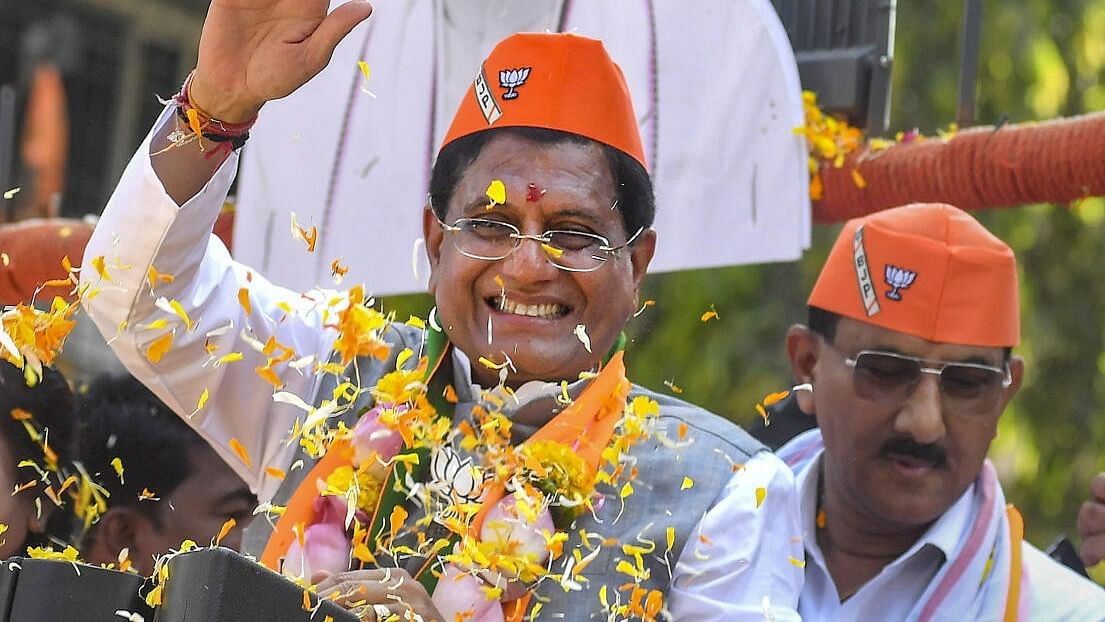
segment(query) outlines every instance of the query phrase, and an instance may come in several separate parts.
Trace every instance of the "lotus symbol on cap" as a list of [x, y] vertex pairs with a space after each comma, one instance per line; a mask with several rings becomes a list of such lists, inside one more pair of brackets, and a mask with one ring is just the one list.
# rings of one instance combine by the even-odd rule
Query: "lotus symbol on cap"
[[509, 90], [501, 96], [504, 100], [517, 98], [518, 94], [515, 89], [523, 85], [530, 74], [531, 68], [526, 67], [522, 68], [502, 70], [499, 73], [501, 87]]
[[916, 272], [902, 268], [887, 264], [885, 268], [885, 281], [892, 289], [888, 290], [885, 295], [889, 300], [901, 301], [901, 290], [906, 289], [913, 283], [916, 277]]

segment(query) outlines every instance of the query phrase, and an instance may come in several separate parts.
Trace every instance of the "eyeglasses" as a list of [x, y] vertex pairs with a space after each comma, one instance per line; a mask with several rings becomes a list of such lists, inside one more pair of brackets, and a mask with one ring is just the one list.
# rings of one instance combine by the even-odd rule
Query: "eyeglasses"
[[523, 234], [518, 227], [503, 221], [479, 218], [462, 218], [449, 225], [439, 220], [440, 224], [451, 236], [454, 247], [463, 255], [480, 260], [493, 261], [506, 258], [519, 248], [523, 240], [531, 240], [540, 244], [549, 262], [563, 270], [573, 272], [589, 272], [599, 269], [622, 249], [632, 245], [645, 229], [641, 227], [626, 243], [613, 247], [608, 239], [598, 234], [566, 230], [550, 230], [538, 235]]
[[1012, 381], [1008, 364], [1000, 367], [974, 363], [932, 361], [890, 352], [864, 350], [844, 359], [845, 364], [853, 369], [853, 382], [855, 393], [862, 398], [894, 406], [905, 401], [913, 393], [920, 381], [922, 374], [931, 374], [937, 376], [943, 398], [963, 408], [974, 410], [985, 410], [993, 407], [1002, 394], [1002, 390], [1010, 386]]

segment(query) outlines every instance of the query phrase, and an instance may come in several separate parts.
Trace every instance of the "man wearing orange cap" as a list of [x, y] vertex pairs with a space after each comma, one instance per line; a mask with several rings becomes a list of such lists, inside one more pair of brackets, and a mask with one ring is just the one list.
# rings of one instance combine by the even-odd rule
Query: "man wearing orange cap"
[[[425, 321], [389, 322], [366, 305], [364, 291], [299, 293], [279, 288], [233, 260], [209, 231], [233, 178], [236, 153], [262, 103], [295, 90], [323, 66], [337, 41], [371, 11], [366, 2], [348, 2], [327, 16], [324, 1], [214, 0], [205, 23], [197, 69], [131, 161], [86, 250], [87, 307], [125, 365], [202, 435], [250, 485], [264, 507], [281, 507], [254, 543], [264, 563], [319, 586], [318, 592], [376, 621], [407, 612], [426, 620], [517, 620], [536, 613], [566, 619], [793, 619], [802, 576], [794, 483], [787, 467], [737, 427], [699, 408], [634, 386], [625, 378], [621, 329], [637, 307], [637, 289], [655, 249], [651, 184], [624, 78], [599, 41], [571, 35], [516, 34], [497, 45], [466, 93], [435, 163], [422, 221], [436, 307]], [[296, 233], [313, 249], [315, 234], [294, 224]], [[383, 234], [365, 222], [366, 241]]]
[[794, 326], [787, 334], [787, 352], [798, 381], [811, 387], [796, 396], [802, 411], [816, 413], [819, 429], [803, 433], [778, 452], [795, 471], [799, 488], [807, 566], [799, 612], [807, 620], [1101, 620], [1105, 609], [1105, 593], [1024, 541], [1021, 516], [1005, 501], [993, 467], [985, 458], [1001, 413], [1021, 385], [1025, 363], [1010, 352], [1020, 339], [1016, 265], [1012, 251], [967, 214], [948, 205], [917, 204], [850, 221], [842, 231], [809, 298], [809, 326]]

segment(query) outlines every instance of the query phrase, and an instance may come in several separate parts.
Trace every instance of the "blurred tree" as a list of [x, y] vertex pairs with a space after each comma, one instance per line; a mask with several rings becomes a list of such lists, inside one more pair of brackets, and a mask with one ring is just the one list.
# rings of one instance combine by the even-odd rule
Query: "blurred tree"
[[[1016, 351], [1028, 360], [1027, 384], [1004, 417], [992, 453], [1010, 498], [1024, 513], [1030, 540], [1045, 546], [1060, 532], [1072, 533], [1079, 503], [1085, 498], [1092, 473], [1105, 469], [1105, 285], [1100, 265], [1105, 256], [1105, 201], [1090, 198], [1074, 206], [1031, 206], [976, 214], [984, 223], [1016, 250], [1022, 269], [1023, 344]], [[805, 321], [805, 299], [839, 227], [815, 227], [812, 247], [799, 262], [651, 275], [647, 277], [641, 301], [655, 300], [630, 322], [629, 363], [633, 379], [646, 386], [682, 397], [746, 425], [755, 417], [754, 405], [767, 393], [789, 385], [791, 378], [783, 347], [783, 335], [790, 324]], [[978, 93], [979, 123], [1022, 122], [1105, 109], [1105, 0], [986, 0], [984, 8]], [[943, 0], [899, 0], [891, 127], [933, 134], [954, 120], [956, 112], [962, 3]], [[405, 296], [384, 301], [403, 320], [410, 313], [423, 314], [432, 302], [428, 296]], [[701, 316], [713, 308], [719, 317], [703, 322]]]

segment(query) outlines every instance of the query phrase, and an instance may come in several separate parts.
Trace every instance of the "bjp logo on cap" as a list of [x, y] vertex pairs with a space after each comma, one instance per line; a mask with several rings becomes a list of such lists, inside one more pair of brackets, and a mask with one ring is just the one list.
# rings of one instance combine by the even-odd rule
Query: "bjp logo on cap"
[[916, 271], [913, 271], [887, 264], [885, 267], [884, 277], [886, 284], [892, 288], [885, 294], [888, 299], [896, 301], [901, 301], [901, 290], [906, 289], [913, 283], [917, 275]]
[[500, 83], [500, 87], [508, 89], [501, 97], [505, 100], [514, 99], [518, 97], [518, 93], [516, 89], [525, 83], [531, 71], [530, 67], [508, 69], [499, 71]]

